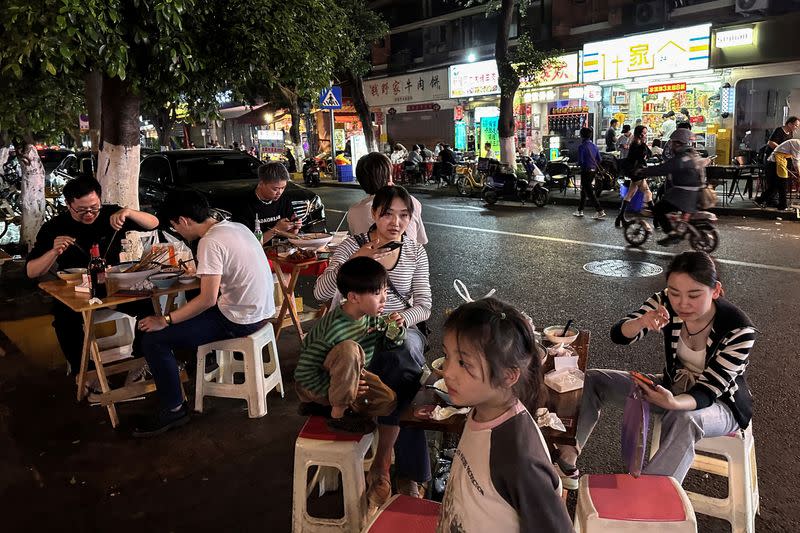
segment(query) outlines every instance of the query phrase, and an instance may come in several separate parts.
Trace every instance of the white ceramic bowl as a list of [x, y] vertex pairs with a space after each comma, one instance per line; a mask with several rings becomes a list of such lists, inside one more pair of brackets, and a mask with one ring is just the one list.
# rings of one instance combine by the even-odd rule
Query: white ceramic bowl
[[431, 363], [431, 368], [436, 374], [441, 375], [442, 375], [443, 367], [445, 361], [445, 357], [441, 357], [436, 359]]
[[188, 284], [192, 283], [197, 279], [196, 276], [187, 274], [182, 274], [178, 279], [181, 284]]
[[59, 278], [64, 281], [68, 283], [79, 283], [82, 279], [83, 274], [87, 273], [87, 268], [67, 268], [56, 273]]
[[315, 251], [327, 246], [334, 236], [326, 233], [310, 233], [305, 235], [306, 238], [289, 238], [288, 240], [292, 245], [305, 250]]
[[547, 340], [553, 343], [562, 343], [566, 345], [570, 345], [577, 339], [579, 332], [576, 328], [570, 327], [565, 336], [560, 336], [564, 329], [563, 325], [557, 325], [545, 328], [543, 332]]
[[449, 405], [454, 405], [447, 391], [447, 386], [444, 379], [438, 379], [434, 384], [434, 392], [444, 401]]
[[151, 275], [147, 278], [156, 288], [162, 290], [169, 289], [177, 283], [180, 274], [176, 273], [157, 273]]
[[152, 275], [160, 272], [160, 266], [136, 272], [124, 272], [136, 263], [123, 263], [109, 269], [107, 273], [107, 278], [114, 287], [114, 291], [119, 290], [131, 289], [135, 285], [143, 281]]

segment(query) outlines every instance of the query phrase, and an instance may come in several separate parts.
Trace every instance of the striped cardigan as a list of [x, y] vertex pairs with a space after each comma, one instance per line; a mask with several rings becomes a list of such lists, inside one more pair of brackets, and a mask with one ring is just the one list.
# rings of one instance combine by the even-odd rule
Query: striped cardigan
[[[687, 392], [696, 400], [698, 410], [707, 407], [718, 400], [728, 406], [742, 430], [749, 425], [752, 415], [752, 397], [744, 375], [749, 361], [749, 355], [755, 340], [756, 330], [749, 318], [740, 309], [721, 297], [715, 301], [717, 309], [709, 336], [707, 340], [705, 369], [696, 382]], [[664, 386], [669, 389], [675, 379], [678, 368], [682, 366], [677, 354], [678, 342], [683, 323], [671, 306], [665, 289], [650, 297], [638, 310], [629, 314], [611, 329], [611, 338], [614, 343], [626, 345], [638, 341], [648, 333], [648, 328], [643, 329], [634, 339], [624, 337], [621, 326], [626, 322], [638, 318], [662, 304], [669, 312], [670, 322], [663, 328], [666, 362], [664, 373]]]
[[[397, 312], [404, 318], [407, 326], [411, 326], [428, 319], [431, 313], [432, 299], [429, 276], [429, 263], [427, 253], [422, 245], [404, 235], [398, 261], [388, 272], [388, 276], [395, 288], [412, 306], [408, 307], [392, 290], [387, 290], [387, 299], [384, 310], [386, 314]], [[316, 282], [314, 289], [314, 296], [317, 300], [324, 301], [330, 300], [337, 296], [336, 278], [340, 267], [360, 249], [355, 236], [350, 236], [337, 247], [326, 269]], [[369, 241], [369, 233], [359, 234], [363, 242]]]

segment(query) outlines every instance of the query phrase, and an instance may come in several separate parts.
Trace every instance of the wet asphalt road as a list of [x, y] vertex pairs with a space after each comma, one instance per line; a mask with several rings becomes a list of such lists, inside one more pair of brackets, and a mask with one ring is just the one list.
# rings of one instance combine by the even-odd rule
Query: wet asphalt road
[[[419, 195], [429, 240], [428, 251], [435, 311], [429, 324], [437, 331], [445, 310], [462, 302], [452, 287], [454, 278], [462, 279], [475, 299], [494, 288], [498, 296], [530, 314], [538, 328], [574, 319], [579, 327], [592, 331], [589, 365], [593, 367], [659, 372], [664, 364], [662, 338], [654, 335], [628, 348], [611, 344], [608, 333], [612, 324], [666, 284], [663, 275], [634, 278], [603, 277], [583, 271], [584, 263], [608, 259], [644, 261], [666, 268], [672, 254], [689, 249], [687, 242], [672, 248], [659, 247], [651, 238], [642, 251], [627, 249], [620, 230], [613, 228], [613, 220], [598, 221], [570, 216], [574, 208], [565, 206], [527, 207], [511, 204], [488, 209], [477, 199], [446, 198]], [[726, 217], [719, 221], [721, 244], [715, 253], [726, 296], [748, 314], [760, 330], [747, 375], [755, 400], [754, 424], [762, 512], [756, 523], [759, 531], [800, 531], [800, 506], [797, 502], [795, 484], [800, 475], [799, 430], [793, 420], [798, 412], [800, 390], [796, 360], [800, 352], [796, 343], [800, 318], [800, 223]], [[620, 412], [605, 413], [578, 463], [583, 472], [602, 473], [623, 471], [619, 448]], [[326, 205], [330, 231], [335, 228], [347, 207], [364, 196], [360, 190], [317, 188]], [[722, 480], [691, 474], [684, 485], [691, 490], [725, 495]], [[699, 531], [729, 531], [725, 522], [699, 516]], [[440, 337], [434, 333], [431, 359], [439, 356]]]

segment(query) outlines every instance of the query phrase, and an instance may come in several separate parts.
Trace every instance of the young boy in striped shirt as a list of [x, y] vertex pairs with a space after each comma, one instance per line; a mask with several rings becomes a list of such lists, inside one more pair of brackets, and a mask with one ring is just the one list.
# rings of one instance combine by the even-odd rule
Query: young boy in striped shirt
[[304, 339], [295, 376], [295, 387], [301, 401], [332, 407], [328, 424], [331, 429], [365, 434], [374, 431], [375, 424], [371, 417], [389, 415], [396, 407], [396, 393], [376, 375], [366, 370], [377, 350], [403, 345], [405, 333], [399, 313], [393, 313], [386, 317], [381, 316], [386, 300], [387, 272], [381, 264], [369, 257], [356, 257], [342, 265], [336, 278], [337, 288], [346, 300], [318, 321]]

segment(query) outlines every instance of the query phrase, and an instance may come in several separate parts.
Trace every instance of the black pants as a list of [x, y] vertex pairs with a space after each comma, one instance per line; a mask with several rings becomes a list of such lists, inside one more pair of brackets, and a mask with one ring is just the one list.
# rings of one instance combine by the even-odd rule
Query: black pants
[[598, 212], [602, 211], [596, 196], [593, 185], [596, 174], [596, 170], [581, 170], [581, 190], [578, 210], [583, 212], [588, 196], [589, 203], [595, 207]]
[[660, 226], [664, 233], [670, 233], [673, 229], [672, 225], [667, 216], [670, 213], [681, 210], [669, 202], [662, 200], [655, 204], [653, 211], [654, 219]]
[[[77, 375], [80, 369], [84, 335], [82, 314], [74, 311], [60, 302], [54, 302], [52, 312], [54, 316], [53, 325], [61, 349], [70, 365], [71, 375]], [[143, 300], [117, 306], [118, 311], [140, 318], [154, 314], [151, 300]], [[133, 349], [134, 354], [140, 354], [138, 348], [141, 335], [136, 327], [133, 335], [135, 335]]]
[[[775, 162], [767, 161], [765, 167], [765, 179], [766, 185], [758, 201], [768, 204], [774, 204], [776, 195], [780, 196], [779, 182], [785, 181], [777, 177], [777, 167]], [[784, 185], [783, 194], [782, 208], [786, 208], [786, 190]], [[779, 201], [779, 207], [781, 204], [780, 199]]]

